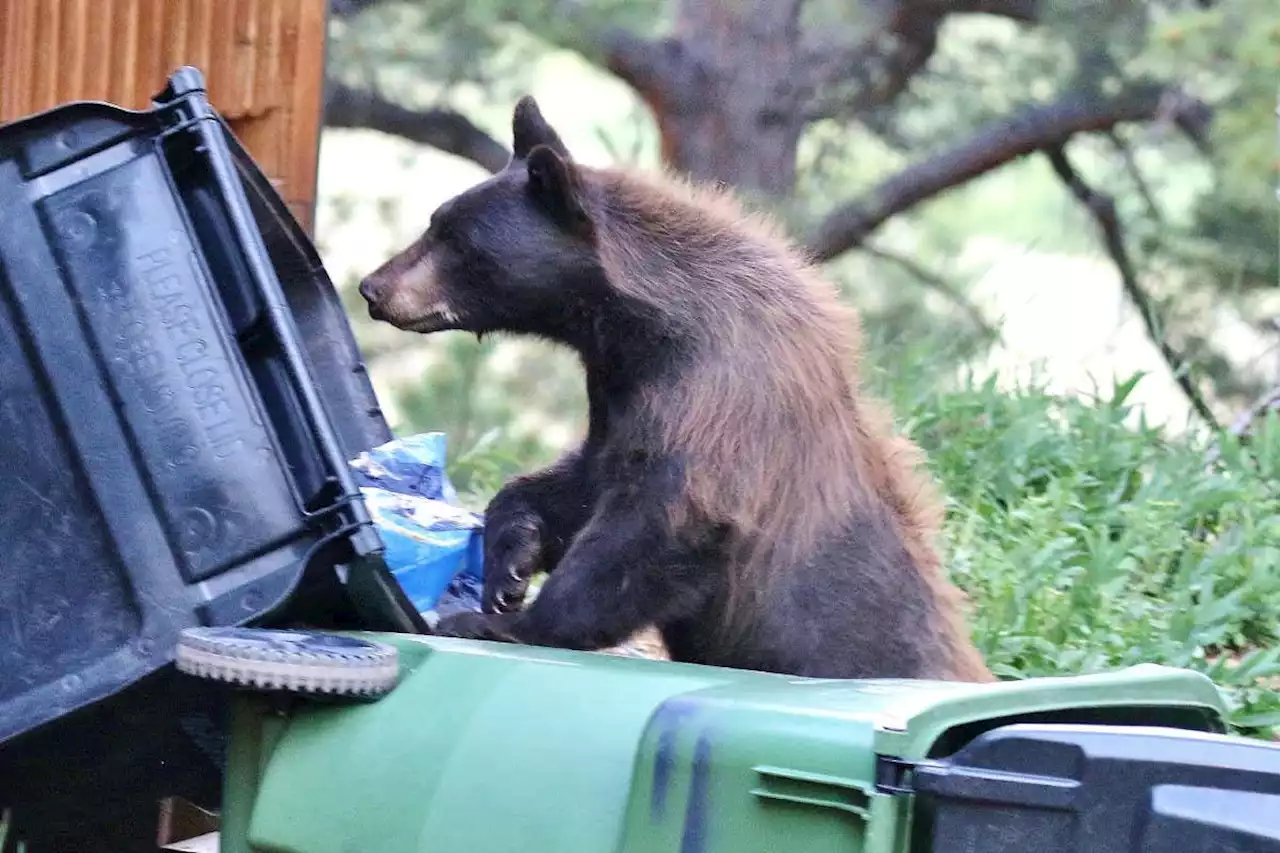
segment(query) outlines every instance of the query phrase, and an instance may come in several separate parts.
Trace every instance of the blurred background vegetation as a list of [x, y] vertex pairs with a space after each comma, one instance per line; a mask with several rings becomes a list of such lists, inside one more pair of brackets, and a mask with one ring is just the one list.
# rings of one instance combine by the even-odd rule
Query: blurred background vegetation
[[423, 339], [370, 323], [353, 287], [360, 277], [421, 232], [433, 207], [506, 163], [511, 106], [530, 91], [582, 162], [673, 169], [728, 184], [781, 218], [864, 315], [870, 384], [895, 404], [900, 427], [924, 445], [950, 500], [947, 547], [952, 575], [973, 597], [975, 634], [994, 667], [1005, 677], [1084, 671], [1148, 661], [1203, 668], [1230, 691], [1241, 727], [1262, 734], [1280, 725], [1280, 494], [1280, 430], [1272, 413], [1280, 384], [1280, 226], [1277, 88], [1280, 83], [1280, 16], [1267, 0], [334, 0], [317, 240], [331, 271], [341, 283], [380, 393], [398, 431], [446, 431], [456, 485], [479, 507], [505, 477], [551, 459], [583, 428], [585, 396], [573, 357], [537, 343], [446, 334]]

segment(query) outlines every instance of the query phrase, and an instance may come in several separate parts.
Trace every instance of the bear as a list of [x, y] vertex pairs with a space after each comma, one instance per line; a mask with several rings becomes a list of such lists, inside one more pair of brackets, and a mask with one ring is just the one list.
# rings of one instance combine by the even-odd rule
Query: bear
[[[915, 444], [893, 432], [889, 410], [864, 392], [859, 378], [860, 318], [772, 221], [737, 201], [731, 191], [671, 175], [580, 165], [530, 95], [513, 108], [513, 152], [505, 169], [439, 205], [422, 236], [364, 278], [359, 287], [372, 319], [424, 335], [448, 330], [533, 336], [570, 347], [581, 360], [587, 388], [587, 429], [581, 444], [544, 470], [511, 478], [485, 509], [483, 609], [444, 617], [433, 630], [440, 635], [579, 650], [602, 650], [655, 626], [674, 661], [820, 678], [911, 678], [975, 681], [994, 679], [965, 628], [964, 596], [945, 576], [937, 550], [942, 503]], [[522, 604], [531, 576], [546, 571], [546, 582], [529, 607]]]

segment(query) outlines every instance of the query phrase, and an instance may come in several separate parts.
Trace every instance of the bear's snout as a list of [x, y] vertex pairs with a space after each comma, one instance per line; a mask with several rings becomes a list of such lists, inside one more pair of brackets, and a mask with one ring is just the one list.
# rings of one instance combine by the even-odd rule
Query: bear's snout
[[385, 321], [389, 320], [382, 303], [383, 287], [383, 282], [371, 276], [362, 280], [358, 288], [359, 293], [367, 302], [369, 315], [372, 320], [379, 321]]

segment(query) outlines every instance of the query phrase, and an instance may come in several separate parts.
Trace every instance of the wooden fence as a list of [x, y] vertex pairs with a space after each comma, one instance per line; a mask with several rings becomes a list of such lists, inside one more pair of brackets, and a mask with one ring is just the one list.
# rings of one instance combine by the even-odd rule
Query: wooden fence
[[12, 120], [72, 100], [104, 100], [135, 109], [144, 109], [172, 71], [182, 65], [194, 65], [206, 76], [211, 100], [283, 196], [308, 233], [313, 224], [319, 134], [322, 116], [327, 0], [0, 0], [0, 122]]

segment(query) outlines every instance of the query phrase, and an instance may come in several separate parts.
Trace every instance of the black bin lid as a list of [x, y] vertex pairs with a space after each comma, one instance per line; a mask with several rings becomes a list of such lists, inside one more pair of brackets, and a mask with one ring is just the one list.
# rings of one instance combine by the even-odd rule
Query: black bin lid
[[74, 102], [0, 128], [0, 741], [114, 693], [171, 661], [179, 630], [194, 625], [240, 625], [263, 620], [287, 601], [307, 571], [329, 570], [337, 564], [370, 566], [398, 612], [390, 621], [416, 630], [421, 624], [380, 563], [382, 546], [345, 462], [390, 437], [339, 298], [315, 250], [275, 190], [209, 103], [199, 71], [183, 67], [146, 112], [93, 102]]
[[1280, 746], [1228, 735], [1150, 727], [1046, 724], [1015, 724], [987, 732], [947, 759], [920, 763], [911, 770], [910, 790], [918, 796], [917, 829], [929, 831], [931, 853], [982, 851], [986, 853], [1150, 853], [1280, 853]]

